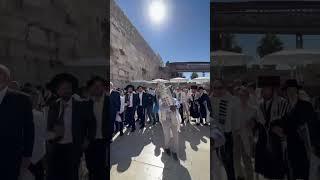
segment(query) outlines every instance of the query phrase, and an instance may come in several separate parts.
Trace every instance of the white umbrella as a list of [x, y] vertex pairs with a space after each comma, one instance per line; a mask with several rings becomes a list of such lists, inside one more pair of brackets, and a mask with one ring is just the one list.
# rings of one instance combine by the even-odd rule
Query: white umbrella
[[269, 54], [262, 58], [261, 63], [263, 65], [279, 65], [277, 64], [293, 66], [299, 65], [314, 64], [319, 63], [320, 54], [319, 50], [303, 49], [293, 49], [291, 50], [283, 50], [273, 53]]
[[210, 77], [197, 77], [199, 78], [195, 78], [190, 81], [190, 82], [194, 82], [198, 84], [203, 84], [209, 82], [210, 82]]
[[320, 54], [319, 50], [305, 49], [292, 49], [290, 50], [283, 50], [273, 53], [269, 54], [262, 58], [261, 63], [261, 65], [276, 65], [279, 67], [287, 67], [289, 66], [291, 70], [291, 77], [293, 77], [293, 69], [296, 67], [303, 66], [309, 64], [316, 64], [320, 63]]
[[160, 79], [155, 79], [150, 82], [154, 83], [158, 83], [159, 82], [166, 83], [170, 82], [168, 80]]
[[251, 61], [254, 59], [250, 56], [240, 53], [233, 52], [227, 51], [218, 50], [216, 51], [211, 52], [211, 64], [214, 66], [239, 66], [246, 65]]
[[175, 78], [170, 79], [170, 83], [184, 83], [188, 82], [188, 79], [179, 77]]
[[211, 52], [211, 65], [218, 67], [218, 76], [222, 77], [223, 73], [222, 74], [223, 68], [223, 67], [241, 66], [245, 66], [249, 64], [249, 62], [251, 62], [253, 61], [253, 57], [240, 53], [233, 52], [227, 51], [218, 50], [216, 51]]

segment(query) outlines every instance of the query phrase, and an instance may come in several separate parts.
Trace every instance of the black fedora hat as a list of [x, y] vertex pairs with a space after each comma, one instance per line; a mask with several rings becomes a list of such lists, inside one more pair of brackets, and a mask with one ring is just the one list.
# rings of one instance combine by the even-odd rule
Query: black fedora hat
[[56, 92], [56, 91], [62, 82], [68, 82], [72, 84], [72, 88], [73, 92], [76, 92], [78, 89], [79, 84], [78, 80], [74, 75], [67, 73], [61, 73], [56, 75], [52, 78], [52, 79], [50, 83], [51, 86], [54, 92]]
[[134, 90], [134, 86], [132, 85], [127, 85], [125, 89], [125, 90], [129, 90], [127, 89], [132, 88], [132, 90]]
[[290, 79], [286, 80], [286, 81], [282, 89], [285, 90], [290, 87], [294, 87], [298, 89], [301, 89], [302, 87], [303, 86], [299, 85], [296, 79]]
[[280, 76], [259, 76], [258, 79], [258, 86], [259, 88], [270, 87], [280, 87]]

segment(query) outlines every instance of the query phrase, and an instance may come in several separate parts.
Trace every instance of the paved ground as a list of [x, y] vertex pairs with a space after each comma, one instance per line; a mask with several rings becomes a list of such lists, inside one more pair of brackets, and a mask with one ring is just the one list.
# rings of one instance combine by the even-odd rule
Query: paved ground
[[139, 130], [131, 134], [127, 130], [124, 136], [120, 137], [116, 136], [114, 141], [111, 145], [111, 163], [112, 167], [110, 172], [111, 180], [190, 180], [210, 180], [210, 152], [209, 127], [203, 126], [195, 126], [189, 124], [181, 128], [180, 139], [180, 150], [179, 155], [180, 161], [176, 161], [163, 152], [163, 134], [161, 125], [157, 124], [156, 126], [148, 126], [143, 131]]

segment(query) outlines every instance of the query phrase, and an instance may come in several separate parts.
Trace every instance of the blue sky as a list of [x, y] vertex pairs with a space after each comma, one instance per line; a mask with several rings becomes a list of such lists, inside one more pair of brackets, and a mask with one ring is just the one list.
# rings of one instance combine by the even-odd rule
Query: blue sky
[[149, 4], [154, 0], [116, 0], [116, 2], [128, 17], [132, 23], [138, 30], [156, 53], [160, 54], [164, 62], [169, 61], [205, 61], [209, 62], [210, 58], [210, 0], [162, 0], [166, 4], [167, 10], [166, 18], [161, 25], [153, 23], [149, 17], [148, 10]]

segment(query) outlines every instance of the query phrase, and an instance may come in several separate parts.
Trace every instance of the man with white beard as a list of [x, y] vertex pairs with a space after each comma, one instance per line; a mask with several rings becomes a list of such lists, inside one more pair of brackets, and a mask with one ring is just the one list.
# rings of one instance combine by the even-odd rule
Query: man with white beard
[[[181, 119], [180, 115], [178, 111], [179, 107], [179, 103], [176, 99], [172, 97], [170, 90], [162, 83], [158, 83], [157, 92], [159, 98], [160, 120], [163, 129], [165, 145], [164, 144], [165, 152], [170, 156], [172, 150], [172, 155], [175, 160], [179, 160], [177, 155], [179, 148], [179, 132]], [[172, 148], [170, 148], [170, 140], [172, 136], [173, 141]]]

